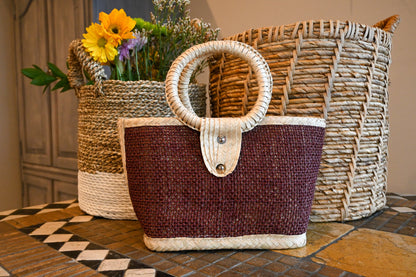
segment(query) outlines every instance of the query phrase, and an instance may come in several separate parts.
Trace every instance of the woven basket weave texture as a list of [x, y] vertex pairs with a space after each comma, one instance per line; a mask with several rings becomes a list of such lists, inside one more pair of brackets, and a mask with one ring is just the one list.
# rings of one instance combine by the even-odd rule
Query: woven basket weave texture
[[[105, 80], [104, 68], [93, 60], [85, 51], [80, 40], [74, 40], [70, 46], [70, 51], [68, 59], [69, 69], [68, 77], [79, 99], [78, 112], [78, 194], [80, 207], [89, 214], [116, 219], [136, 219], [131, 203], [124, 175], [117, 129], [117, 120], [122, 117], [168, 117], [173, 115], [166, 101], [165, 92], [165, 86], [164, 82], [144, 81], [129, 81]], [[200, 115], [205, 115], [206, 99], [205, 87], [200, 85], [190, 85], [190, 101], [195, 112]], [[86, 85], [82, 73], [84, 69], [91, 75], [94, 85]]]
[[[326, 137], [311, 216], [312, 222], [352, 220], [368, 216], [383, 207], [386, 203], [387, 167], [387, 146], [389, 133], [388, 90], [392, 35], [399, 22], [399, 16], [392, 16], [372, 26], [357, 23], [327, 20], [298, 22], [294, 24], [249, 30], [224, 39], [243, 42], [252, 46], [262, 54], [268, 63], [273, 77], [273, 94], [267, 115], [280, 115], [321, 117], [327, 120]], [[232, 56], [223, 54], [212, 61], [210, 68], [210, 93], [212, 113], [214, 117], [239, 116], [244, 115], [252, 107], [257, 96], [258, 87], [248, 64]]]

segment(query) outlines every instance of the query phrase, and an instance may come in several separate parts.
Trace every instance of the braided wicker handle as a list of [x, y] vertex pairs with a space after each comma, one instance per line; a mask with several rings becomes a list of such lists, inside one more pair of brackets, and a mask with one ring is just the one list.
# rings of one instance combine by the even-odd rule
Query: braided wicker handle
[[381, 21], [372, 26], [378, 28], [379, 28], [387, 32], [394, 33], [400, 22], [400, 18], [398, 15], [394, 15]]
[[96, 95], [102, 94], [102, 81], [108, 79], [104, 71], [104, 67], [99, 63], [94, 60], [85, 50], [84, 46], [82, 44], [81, 40], [75, 40], [70, 43], [69, 49], [69, 53], [67, 61], [68, 63], [68, 72], [67, 76], [71, 87], [75, 89], [76, 93], [85, 84], [85, 80], [83, 74], [84, 69], [89, 75], [94, 83]]
[[[225, 52], [245, 60], [253, 69], [258, 82], [259, 88], [258, 98], [251, 111], [241, 118], [241, 128], [243, 132], [248, 131], [255, 127], [265, 116], [271, 99], [272, 85], [272, 77], [267, 63], [261, 55], [253, 48], [246, 44], [234, 41], [213, 41], [194, 46], [183, 53], [173, 62], [167, 75], [166, 82], [166, 93], [167, 101], [170, 106], [172, 111], [183, 123], [191, 128], [200, 131], [202, 119], [189, 110], [188, 105], [182, 102], [188, 98], [182, 96], [187, 94], [187, 89], [192, 70], [198, 65], [198, 62], [209, 56]], [[186, 73], [182, 74], [185, 69]]]

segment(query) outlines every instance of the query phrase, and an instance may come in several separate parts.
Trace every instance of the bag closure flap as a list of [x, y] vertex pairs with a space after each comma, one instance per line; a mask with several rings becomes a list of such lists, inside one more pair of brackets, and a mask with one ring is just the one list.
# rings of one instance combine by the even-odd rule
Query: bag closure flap
[[200, 142], [201, 150], [204, 162], [209, 172], [218, 177], [224, 177], [233, 172], [238, 162], [240, 154], [242, 137], [241, 120], [238, 118], [204, 118], [201, 123], [200, 136]]

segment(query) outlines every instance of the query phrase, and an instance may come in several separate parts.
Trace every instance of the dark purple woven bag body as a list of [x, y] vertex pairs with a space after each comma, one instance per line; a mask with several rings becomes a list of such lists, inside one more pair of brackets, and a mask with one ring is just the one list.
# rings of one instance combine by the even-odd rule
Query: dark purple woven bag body
[[[263, 109], [252, 109], [261, 114], [253, 126], [246, 127], [244, 119], [206, 119], [192, 118], [192, 112], [186, 115], [177, 111], [185, 106], [176, 107], [174, 103], [170, 106], [174, 112], [183, 115], [178, 118], [155, 118], [121, 119], [119, 123], [123, 157], [132, 202], [136, 215], [144, 230], [145, 235], [144, 240], [147, 247], [159, 251], [240, 248], [291, 248], [303, 246], [306, 242], [306, 234], [320, 161], [324, 138], [325, 124], [322, 119], [314, 118], [279, 117], [264, 117]], [[170, 83], [168, 79], [166, 87], [169, 102], [179, 102], [179, 98], [173, 99], [177, 92], [168, 89], [177, 86], [177, 82]], [[267, 76], [260, 82], [266, 90], [271, 85], [269, 75], [262, 73]], [[229, 43], [235, 46], [235, 42]]]

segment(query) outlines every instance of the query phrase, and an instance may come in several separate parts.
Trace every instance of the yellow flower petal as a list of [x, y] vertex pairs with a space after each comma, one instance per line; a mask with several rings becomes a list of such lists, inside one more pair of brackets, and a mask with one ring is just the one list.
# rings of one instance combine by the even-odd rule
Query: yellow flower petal
[[119, 45], [123, 39], [129, 39], [134, 38], [132, 31], [136, 24], [136, 23], [131, 17], [127, 16], [123, 9], [118, 10], [114, 8], [110, 14], [103, 13], [102, 11], [99, 15], [99, 19], [102, 25], [105, 30], [116, 42]]
[[103, 64], [109, 62], [113, 61], [117, 54], [117, 50], [116, 48], [117, 44], [113, 38], [104, 30], [102, 26], [94, 22], [90, 27], [86, 28], [87, 33], [83, 35], [85, 37], [82, 41], [83, 45], [93, 58]]

